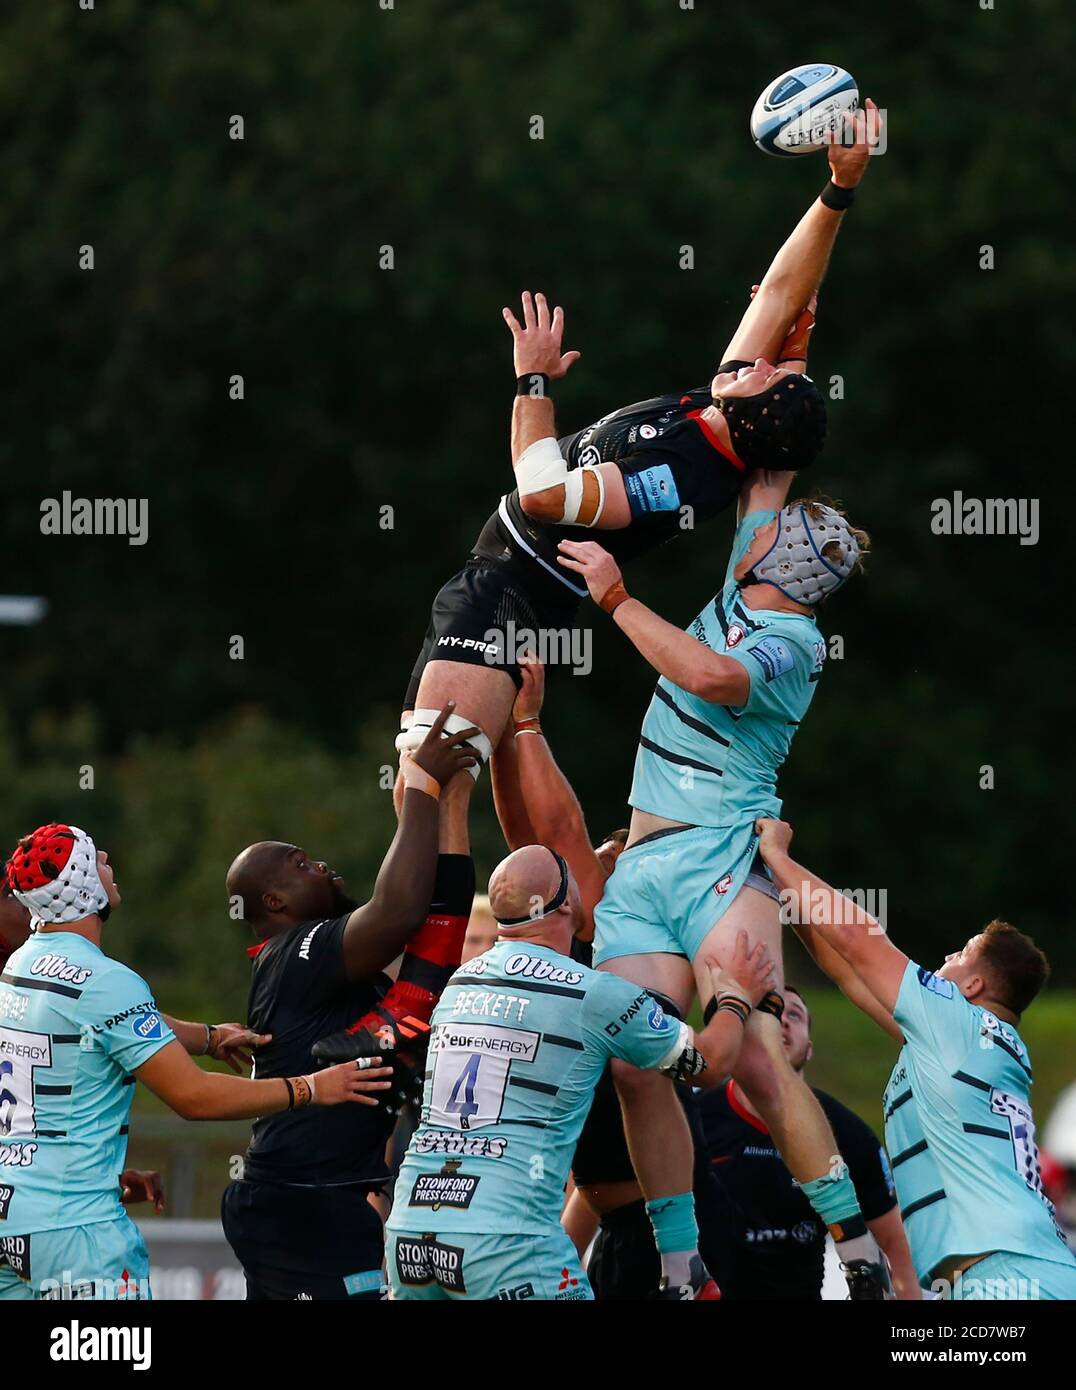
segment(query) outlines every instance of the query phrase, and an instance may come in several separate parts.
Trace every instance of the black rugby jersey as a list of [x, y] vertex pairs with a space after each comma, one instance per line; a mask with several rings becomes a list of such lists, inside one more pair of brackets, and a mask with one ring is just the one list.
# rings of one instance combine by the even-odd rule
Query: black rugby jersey
[[[249, 950], [254, 958], [248, 1008], [248, 1026], [260, 1033], [273, 1034], [272, 1042], [255, 1052], [255, 1075], [259, 1079], [310, 1074], [318, 1069], [311, 1048], [318, 1039], [344, 1028], [363, 1015], [384, 994], [391, 981], [379, 973], [367, 981], [348, 980], [342, 943], [348, 916], [344, 917], [306, 922]], [[385, 1178], [384, 1150], [395, 1120], [383, 1107], [346, 1103], [330, 1107], [309, 1107], [276, 1113], [255, 1121], [243, 1171], [247, 1180], [329, 1185]]]
[[[588, 593], [580, 577], [556, 563], [560, 539], [595, 539], [622, 565], [718, 514], [738, 498], [745, 471], [700, 416], [712, 401], [709, 385], [686, 392], [662, 395], [621, 408], [557, 442], [570, 470], [590, 464], [616, 462], [623, 477], [631, 511], [631, 524], [616, 531], [539, 523], [524, 513], [516, 490], [504, 497], [476, 540], [473, 555], [505, 563], [532, 592], [556, 601], [578, 600]], [[684, 508], [691, 507], [691, 527], [684, 526]]]
[[[702, 1131], [712, 1170], [728, 1207], [725, 1264], [714, 1272], [726, 1299], [817, 1299], [821, 1297], [826, 1229], [785, 1165], [765, 1124], [742, 1105], [732, 1082], [698, 1094]], [[851, 1174], [865, 1220], [875, 1220], [896, 1206], [889, 1164], [878, 1138], [865, 1122], [829, 1094], [815, 1090]]]

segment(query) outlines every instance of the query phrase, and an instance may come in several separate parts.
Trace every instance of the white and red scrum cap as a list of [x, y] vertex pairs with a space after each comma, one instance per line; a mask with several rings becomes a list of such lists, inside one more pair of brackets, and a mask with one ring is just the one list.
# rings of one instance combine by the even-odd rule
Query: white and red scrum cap
[[46, 924], [73, 922], [99, 912], [108, 905], [108, 896], [98, 872], [95, 844], [89, 835], [78, 827], [55, 823], [43, 826], [21, 840], [6, 865], [7, 878], [15, 897], [29, 910], [34, 918]]

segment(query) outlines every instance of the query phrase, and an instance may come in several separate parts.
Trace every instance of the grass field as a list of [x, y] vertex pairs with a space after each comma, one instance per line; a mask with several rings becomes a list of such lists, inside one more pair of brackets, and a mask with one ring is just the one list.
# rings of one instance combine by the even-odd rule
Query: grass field
[[[250, 1126], [244, 1123], [187, 1124], [173, 1115], [141, 1087], [132, 1118], [129, 1163], [133, 1167], [158, 1169], [164, 1174], [171, 1216], [217, 1217], [221, 1192], [234, 1172], [234, 1159], [245, 1149]], [[898, 1050], [888, 1037], [833, 990], [822, 987], [807, 990], [812, 1011], [815, 1056], [806, 1073], [813, 1085], [829, 1092], [854, 1109], [881, 1134], [881, 1095]], [[1021, 1032], [1030, 1050], [1035, 1073], [1033, 1100], [1040, 1133], [1060, 1091], [1076, 1078], [1073, 1020], [1076, 1014], [1076, 991], [1049, 991], [1029, 1012]]]

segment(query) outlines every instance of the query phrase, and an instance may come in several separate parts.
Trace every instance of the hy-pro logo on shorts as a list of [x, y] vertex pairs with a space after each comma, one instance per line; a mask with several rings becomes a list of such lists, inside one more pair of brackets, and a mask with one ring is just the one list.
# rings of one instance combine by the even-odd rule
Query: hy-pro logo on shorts
[[154, 1012], [137, 1015], [132, 1019], [133, 1032], [143, 1041], [158, 1040], [163, 1037], [164, 1026], [160, 1015]]

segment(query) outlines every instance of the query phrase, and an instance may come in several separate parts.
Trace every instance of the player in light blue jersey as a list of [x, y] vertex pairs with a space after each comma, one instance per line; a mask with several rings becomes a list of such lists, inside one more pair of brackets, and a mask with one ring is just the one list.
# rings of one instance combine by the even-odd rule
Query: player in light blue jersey
[[[392, 1297], [399, 1299], [589, 1299], [593, 1295], [575, 1249], [560, 1223], [569, 1166], [599, 1078], [609, 1058], [617, 1056], [654, 1071], [672, 1092], [671, 1078], [693, 1078], [700, 1084], [719, 1084], [735, 1061], [752, 1007], [772, 985], [773, 961], [742, 934], [725, 972], [714, 966], [711, 986], [718, 1002], [713, 1018], [700, 1035], [666, 1012], [649, 993], [613, 975], [595, 972], [567, 955], [582, 918], [580, 892], [562, 857], [541, 845], [516, 849], [493, 873], [488, 890], [500, 937], [494, 946], [456, 971], [434, 1011], [421, 1119], [402, 1163], [389, 1222], [388, 1266]], [[680, 1287], [665, 1286], [658, 1296], [674, 1300], [697, 1297], [693, 1280]], [[705, 1298], [719, 1297], [711, 1280]]]
[[1027, 936], [1005, 923], [994, 920], [933, 972], [912, 962], [865, 911], [790, 858], [791, 827], [779, 820], [760, 821], [760, 850], [780, 891], [787, 916], [821, 965], [846, 994], [902, 1046], [884, 1095], [886, 1142], [916, 1272], [922, 1287], [955, 1299], [1076, 1299], [1076, 1263], [1043, 1190], [1030, 1096], [1033, 1069], [1019, 1030], [1021, 1016], [1045, 983], [1050, 969], [1044, 955]]
[[[765, 943], [777, 962], [776, 995], [752, 1020], [734, 1077], [763, 1118], [786, 1164], [834, 1237], [855, 1299], [879, 1299], [891, 1293], [883, 1260], [863, 1218], [851, 1179], [838, 1162], [836, 1140], [815, 1095], [789, 1064], [780, 1040], [781, 928], [773, 887], [757, 857], [756, 818], [778, 814], [777, 775], [817, 688], [826, 648], [815, 622], [814, 607], [856, 572], [870, 541], [834, 507], [815, 501], [786, 504], [792, 473], [755, 470], [741, 492], [738, 525], [723, 587], [684, 632], [626, 593], [616, 561], [596, 543], [561, 542], [562, 563], [585, 577], [589, 591], [661, 676], [642, 726], [630, 799], [633, 810], [627, 846], [595, 912], [595, 965], [667, 995], [685, 1012], [696, 991], [705, 1007], [711, 995], [702, 960], [725, 958], [741, 928]], [[689, 1130], [676, 1104], [644, 1072], [621, 1063], [612, 1064], [635, 1171], [646, 1197], [690, 1204], [692, 1152]], [[666, 1275], [680, 1283], [696, 1251], [676, 1244], [655, 1221], [655, 1237]]]
[[0, 1299], [143, 1299], [151, 1297], [146, 1247], [137, 1228], [122, 1209], [120, 1184], [135, 1080], [141, 1080], [184, 1119], [249, 1118], [303, 1105], [377, 1100], [361, 1092], [386, 1089], [390, 1070], [347, 1063], [309, 1077], [255, 1081], [200, 1070], [188, 1052], [205, 1053], [214, 1042], [210, 1028], [166, 1019], [143, 978], [101, 950], [101, 927], [121, 898], [107, 857], [79, 827], [52, 823], [21, 840], [5, 871], [15, 897], [32, 913], [32, 935], [8, 957], [0, 977]]

